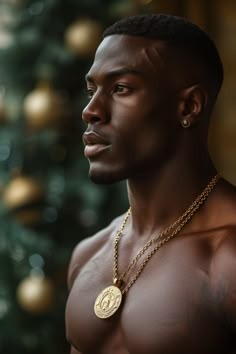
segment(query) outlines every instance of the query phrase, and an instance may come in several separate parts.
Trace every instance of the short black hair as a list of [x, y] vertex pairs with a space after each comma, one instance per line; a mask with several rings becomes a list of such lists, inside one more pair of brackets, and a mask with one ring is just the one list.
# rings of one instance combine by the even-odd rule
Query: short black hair
[[214, 84], [217, 93], [219, 91], [223, 82], [224, 74], [223, 65], [218, 51], [214, 42], [205, 31], [185, 18], [166, 14], [142, 14], [121, 19], [110, 26], [104, 31], [103, 38], [115, 34], [121, 34], [135, 36], [140, 36], [148, 38], [155, 39], [165, 42], [168, 46], [183, 49], [189, 51], [203, 62], [208, 74]]

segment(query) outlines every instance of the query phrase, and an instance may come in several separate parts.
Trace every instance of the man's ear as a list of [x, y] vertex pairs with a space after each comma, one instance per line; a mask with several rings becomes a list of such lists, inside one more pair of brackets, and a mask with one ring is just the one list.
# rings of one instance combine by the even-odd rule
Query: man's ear
[[201, 117], [204, 111], [208, 101], [208, 95], [206, 89], [197, 84], [191, 86], [187, 88], [182, 91], [181, 96], [179, 107], [179, 114], [180, 124], [183, 120], [187, 119], [190, 123], [190, 125], [196, 124]]

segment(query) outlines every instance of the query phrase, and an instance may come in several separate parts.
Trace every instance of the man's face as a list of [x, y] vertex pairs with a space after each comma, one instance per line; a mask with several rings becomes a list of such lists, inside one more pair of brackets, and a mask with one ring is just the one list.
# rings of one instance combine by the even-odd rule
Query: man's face
[[98, 183], [110, 183], [125, 179], [134, 178], [153, 173], [163, 165], [174, 153], [177, 136], [176, 128], [177, 124], [177, 115], [178, 91], [172, 83], [171, 74], [165, 61], [162, 43], [149, 39], [124, 35], [113, 35], [105, 38], [98, 48], [93, 64], [86, 77], [88, 92], [90, 100], [83, 112], [82, 116], [88, 127], [84, 135], [85, 155], [88, 159], [90, 164], [89, 174], [92, 180]]

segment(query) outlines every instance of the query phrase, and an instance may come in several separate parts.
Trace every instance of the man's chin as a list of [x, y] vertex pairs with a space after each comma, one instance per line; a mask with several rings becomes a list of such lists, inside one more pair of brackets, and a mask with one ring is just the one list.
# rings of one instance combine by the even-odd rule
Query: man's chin
[[105, 173], [97, 173], [89, 171], [89, 177], [92, 182], [96, 184], [102, 184], [106, 185], [116, 183], [121, 181], [121, 179], [117, 178], [118, 177], [111, 174]]

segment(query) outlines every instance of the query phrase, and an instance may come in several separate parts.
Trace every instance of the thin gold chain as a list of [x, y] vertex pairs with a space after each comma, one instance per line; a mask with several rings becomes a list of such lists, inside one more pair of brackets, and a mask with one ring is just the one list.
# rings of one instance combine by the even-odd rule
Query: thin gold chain
[[[118, 274], [118, 263], [119, 251], [118, 251], [120, 239], [131, 212], [131, 208], [129, 208], [124, 219], [122, 224], [118, 231], [114, 241], [114, 249], [113, 272], [113, 283], [118, 286], [125, 277], [130, 271], [140, 258], [148, 249], [152, 244], [158, 242], [155, 246], [140, 265], [137, 271], [125, 288], [122, 290], [122, 294], [127, 293], [130, 288], [136, 281], [146, 265], [150, 259], [155, 253], [159, 248], [180, 232], [185, 225], [192, 217], [199, 208], [204, 202], [220, 178], [220, 177], [217, 173], [209, 183], [198, 197], [194, 201], [186, 211], [174, 222], [164, 230], [157, 236], [153, 238], [147, 242], [133, 259], [128, 266], [120, 276]], [[171, 230], [173, 230], [169, 235], [165, 237]]]

